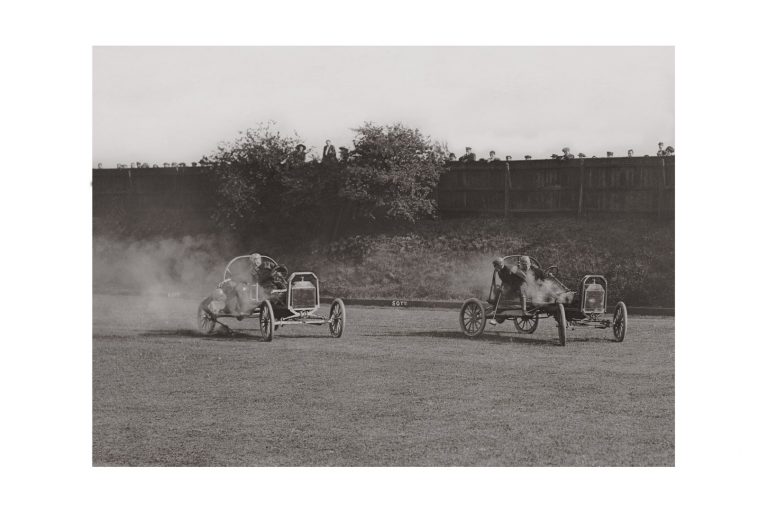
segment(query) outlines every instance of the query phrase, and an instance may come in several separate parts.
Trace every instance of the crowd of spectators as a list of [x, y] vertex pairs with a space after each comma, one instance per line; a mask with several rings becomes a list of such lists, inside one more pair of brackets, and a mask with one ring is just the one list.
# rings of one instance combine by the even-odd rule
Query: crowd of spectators
[[[346, 147], [339, 147], [338, 153], [332, 142], [329, 138], [325, 143], [319, 161], [324, 164], [347, 163], [356, 151], [351, 151]], [[496, 155], [495, 149], [490, 151], [488, 157], [478, 159], [472, 148], [467, 146], [463, 155], [457, 159], [455, 153], [450, 152], [447, 157], [448, 162], [460, 162], [464, 163], [477, 162], [497, 162], [501, 161]], [[306, 162], [307, 158], [307, 147], [303, 144], [297, 144], [294, 149], [280, 164], [285, 165], [293, 165]], [[554, 153], [549, 158], [556, 160], [569, 160], [587, 158], [586, 154], [580, 152], [574, 157], [569, 147], [563, 147], [560, 154]], [[145, 162], [132, 162], [129, 164], [117, 163], [116, 168], [160, 168], [158, 164], [151, 165]], [[670, 146], [665, 147], [664, 142], [659, 142], [656, 157], [674, 156], [675, 152], [674, 147]], [[186, 162], [164, 162], [162, 168], [187, 168]], [[634, 149], [627, 149], [627, 158], [634, 157]], [[606, 158], [614, 157], [614, 151], [606, 151]], [[506, 155], [504, 160], [508, 162], [513, 160], [512, 156]], [[532, 160], [532, 155], [525, 155], [524, 160]], [[192, 162], [190, 167], [197, 167], [199, 162]], [[97, 168], [102, 169], [102, 163], [98, 162]], [[318, 161], [318, 157], [312, 156], [313, 161]], [[644, 157], [650, 157], [647, 153]], [[597, 158], [594, 154], [591, 158]]]

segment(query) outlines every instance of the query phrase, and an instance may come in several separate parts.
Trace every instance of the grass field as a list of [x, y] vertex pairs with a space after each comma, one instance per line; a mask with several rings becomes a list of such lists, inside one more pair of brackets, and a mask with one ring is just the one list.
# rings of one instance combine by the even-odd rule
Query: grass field
[[[631, 318], [625, 343], [611, 343], [609, 331], [581, 328], [570, 332], [566, 347], [554, 346], [557, 334], [553, 320], [543, 320], [534, 336], [513, 334], [510, 324], [489, 329], [480, 339], [466, 339], [458, 329], [458, 310], [347, 308], [348, 327], [341, 339], [330, 338], [327, 327], [289, 327], [278, 330], [273, 343], [260, 342], [257, 331], [238, 330], [234, 335], [203, 338], [193, 331], [196, 302], [187, 300], [94, 295], [93, 356], [93, 464], [98, 466], [373, 465], [419, 466], [428, 465], [491, 466], [570, 465], [674, 465], [674, 318]], [[255, 322], [232, 322], [234, 328], [256, 328]]]

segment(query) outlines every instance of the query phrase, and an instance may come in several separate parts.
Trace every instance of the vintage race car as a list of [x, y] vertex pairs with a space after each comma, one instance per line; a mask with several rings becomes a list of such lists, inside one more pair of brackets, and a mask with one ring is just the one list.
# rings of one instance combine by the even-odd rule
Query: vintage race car
[[267, 341], [271, 341], [275, 330], [281, 326], [299, 324], [322, 325], [328, 324], [331, 336], [338, 337], [342, 335], [346, 321], [345, 305], [339, 297], [332, 301], [328, 318], [315, 314], [320, 306], [319, 280], [313, 272], [294, 272], [287, 276], [287, 269], [268, 256], [261, 255], [259, 268], [254, 270], [251, 259], [252, 255], [243, 255], [233, 258], [225, 268], [223, 278], [214, 291], [199, 304], [197, 317], [199, 331], [204, 334], [211, 334], [219, 324], [228, 330], [228, 326], [220, 322], [221, 318], [258, 319], [262, 336]]
[[[611, 319], [602, 318], [607, 309], [607, 281], [602, 275], [585, 275], [580, 279], [576, 290], [571, 290], [558, 279], [558, 269], [555, 265], [545, 269], [531, 256], [531, 266], [543, 270], [544, 279], [523, 287], [522, 291], [510, 290], [503, 292], [497, 269], [493, 271], [490, 292], [486, 303], [474, 298], [466, 300], [462, 306], [460, 313], [460, 323], [463, 334], [470, 337], [480, 336], [484, 331], [487, 320], [494, 325], [511, 320], [519, 333], [531, 334], [537, 329], [540, 317], [553, 317], [557, 323], [559, 344], [565, 346], [568, 326], [591, 326], [602, 329], [612, 328], [615, 342], [623, 342], [627, 327], [627, 307], [621, 300], [616, 305]], [[505, 266], [519, 266], [521, 255], [512, 255], [502, 258]]]

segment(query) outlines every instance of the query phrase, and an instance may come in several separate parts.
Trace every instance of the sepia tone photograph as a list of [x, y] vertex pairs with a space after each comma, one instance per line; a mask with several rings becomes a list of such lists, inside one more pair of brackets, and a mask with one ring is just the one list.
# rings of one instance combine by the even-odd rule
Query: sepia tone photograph
[[92, 466], [102, 466], [586, 467], [675, 467], [675, 46], [93, 46], [92, 51]]

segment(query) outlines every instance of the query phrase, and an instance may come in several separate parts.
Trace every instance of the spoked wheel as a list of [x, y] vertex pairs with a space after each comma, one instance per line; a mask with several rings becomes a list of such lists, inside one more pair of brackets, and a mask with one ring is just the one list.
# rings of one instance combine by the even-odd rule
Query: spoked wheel
[[614, 336], [616, 342], [621, 342], [624, 340], [626, 332], [628, 315], [626, 305], [621, 301], [617, 303], [614, 313], [612, 325]]
[[557, 323], [559, 344], [561, 346], [565, 346], [566, 342], [567, 332], [567, 323], [564, 306], [558, 302], [556, 314], [556, 319]]
[[264, 301], [260, 306], [259, 312], [260, 314], [260, 330], [264, 340], [268, 342], [272, 340], [274, 329], [275, 320], [272, 306], [269, 301]]
[[476, 337], [483, 333], [486, 323], [485, 309], [482, 303], [476, 299], [468, 299], [463, 305], [460, 312], [460, 320], [462, 331], [467, 337]]
[[212, 333], [216, 326], [216, 322], [212, 314], [207, 309], [206, 304], [210, 302], [207, 298], [198, 307], [197, 319], [198, 329], [201, 334], [208, 335]]
[[526, 334], [532, 334], [537, 330], [539, 319], [537, 312], [534, 316], [520, 317], [513, 317], [513, 321], [516, 328], [518, 332]]
[[329, 316], [329, 327], [331, 336], [338, 338], [342, 336], [346, 320], [345, 305], [341, 299], [335, 298], [331, 305]]

